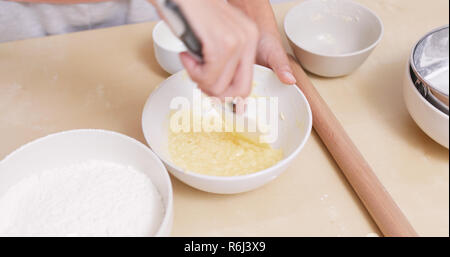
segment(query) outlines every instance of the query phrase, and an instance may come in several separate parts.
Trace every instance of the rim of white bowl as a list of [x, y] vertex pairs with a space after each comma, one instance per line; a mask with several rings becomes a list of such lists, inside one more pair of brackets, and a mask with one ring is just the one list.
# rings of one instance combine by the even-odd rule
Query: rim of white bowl
[[442, 111], [438, 109], [424, 98], [423, 96], [414, 85], [414, 84], [411, 78], [410, 67], [410, 62], [408, 62], [407, 69], [407, 76], [409, 86], [413, 87], [414, 91], [414, 95], [415, 94], [420, 98], [422, 102], [424, 102], [427, 107], [431, 109], [441, 117], [447, 120], [449, 120], [449, 116], [447, 115]]
[[[183, 50], [175, 50], [170, 48], [163, 44], [159, 41], [159, 37], [157, 36], [157, 32], [164, 23], [167, 27], [169, 25], [162, 20], [161, 20], [153, 27], [152, 36], [153, 43], [164, 49], [164, 50], [176, 53], [179, 53], [183, 52], [188, 51], [187, 48]], [[176, 37], [175, 34], [174, 37]]]
[[294, 9], [299, 8], [299, 7], [312, 1], [320, 1], [318, 0], [308, 0], [300, 3], [291, 8], [285, 16], [283, 25], [285, 34], [290, 41], [298, 47], [306, 51], [319, 56], [326, 57], [346, 57], [358, 55], [365, 52], [372, 50], [381, 40], [384, 34], [384, 26], [382, 21], [378, 15], [373, 11], [365, 6], [359, 3], [349, 0], [340, 0], [354, 5], [367, 11], [372, 15], [373, 15], [380, 26], [380, 32], [377, 39], [373, 43], [366, 47], [357, 51], [347, 53], [337, 54], [325, 54], [314, 51], [304, 47], [300, 44], [292, 39], [287, 30], [288, 17], [294, 15]]
[[157, 231], [151, 236], [159, 236], [162, 231], [164, 227], [168, 226], [171, 222], [171, 218], [173, 210], [173, 193], [172, 184], [168, 172], [166, 168], [159, 157], [150, 149], [146, 145], [135, 139], [129, 136], [113, 131], [101, 129], [73, 129], [49, 134], [45, 136], [35, 139], [29, 142], [22, 145], [10, 153], [4, 158], [0, 161], [0, 165], [6, 162], [10, 158], [29, 146], [40, 142], [48, 139], [54, 137], [66, 134], [77, 134], [83, 132], [94, 132], [112, 135], [125, 139], [141, 148], [149, 154], [157, 161], [158, 165], [164, 172], [162, 172], [164, 179], [168, 185], [169, 195], [168, 194], [167, 208], [165, 208], [164, 218], [162, 219]]
[[[307, 120], [310, 121], [305, 135], [301, 142], [292, 153], [275, 164], [265, 169], [252, 173], [244, 175], [230, 176], [222, 176], [206, 175], [183, 169], [176, 165], [170, 160], [168, 160], [160, 155], [155, 149], [154, 152], [164, 163], [172, 168], [189, 175], [195, 177], [202, 179], [209, 180], [233, 181], [240, 180], [244, 180], [255, 177], [261, 176], [274, 170], [284, 165], [289, 162], [298, 155], [308, 140], [310, 136], [312, 128], [313, 120], [311, 109], [308, 101], [303, 92], [299, 89], [297, 85], [285, 85], [288, 86], [293, 86], [297, 91], [303, 99], [306, 104], [307, 114]], [[152, 147], [151, 141], [151, 137], [147, 134], [146, 130], [146, 126], [144, 122], [144, 115], [142, 115], [142, 125], [144, 136], [150, 148]], [[156, 92], [162, 88], [161, 84], [168, 80], [166, 79], [153, 91], [147, 100], [143, 110], [145, 110], [147, 105], [150, 103]], [[268, 71], [273, 72], [272, 70], [266, 67], [259, 65], [254, 64], [254, 68], [261, 69]], [[168, 79], [173, 76], [175, 76], [179, 73], [186, 71], [183, 70], [170, 76]]]

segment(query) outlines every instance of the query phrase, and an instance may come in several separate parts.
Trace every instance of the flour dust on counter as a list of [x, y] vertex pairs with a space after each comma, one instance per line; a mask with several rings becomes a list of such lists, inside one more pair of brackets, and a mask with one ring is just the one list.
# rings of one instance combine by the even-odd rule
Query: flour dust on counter
[[11, 186], [0, 199], [0, 236], [150, 236], [156, 233], [164, 215], [164, 209], [161, 197], [148, 176], [132, 167], [105, 161], [92, 160], [34, 173]]

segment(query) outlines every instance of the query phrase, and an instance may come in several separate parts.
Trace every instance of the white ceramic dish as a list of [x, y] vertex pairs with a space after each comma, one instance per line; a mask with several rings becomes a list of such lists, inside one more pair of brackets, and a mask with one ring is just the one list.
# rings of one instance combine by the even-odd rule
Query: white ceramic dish
[[94, 160], [100, 160], [109, 161], [133, 167], [149, 176], [163, 199], [165, 210], [164, 217], [157, 232], [154, 236], [169, 236], [171, 231], [173, 216], [173, 196], [170, 178], [163, 164], [149, 148], [136, 140], [124, 135], [114, 132], [102, 130], [73, 130], [54, 134], [33, 141], [21, 147], [7, 156], [0, 163], [0, 195], [6, 192], [8, 188], [29, 175], [32, 171], [46, 170], [85, 161]]
[[261, 66], [255, 65], [254, 72], [254, 80], [256, 84], [253, 91], [256, 95], [279, 97], [279, 112], [284, 114], [285, 120], [280, 119], [278, 125], [278, 138], [272, 146], [283, 149], [284, 158], [275, 165], [267, 169], [248, 175], [228, 177], [208, 176], [181, 169], [172, 162], [168, 150], [168, 142], [170, 103], [174, 97], [182, 96], [192, 100], [194, 84], [184, 71], [178, 73], [170, 77], [154, 90], [148, 99], [143, 111], [142, 122], [144, 135], [150, 147], [163, 161], [170, 172], [180, 180], [191, 186], [204, 191], [223, 194], [239, 193], [254, 189], [263, 185], [279, 176], [289, 164], [299, 153], [309, 137], [312, 126], [312, 117], [309, 105], [305, 97], [296, 86], [289, 86], [282, 84], [271, 70]]
[[383, 34], [383, 26], [381, 21], [377, 15], [367, 8], [357, 3], [347, 0], [307, 0], [292, 8], [285, 17], [284, 26], [285, 32], [293, 49], [294, 53], [304, 68], [311, 72], [321, 76], [332, 77], [347, 75], [356, 69], [364, 62], [381, 39]]
[[181, 40], [178, 39], [172, 32], [168, 26], [164, 21], [159, 21], [155, 26], [152, 33], [155, 56], [157, 61], [164, 70], [169, 73], [173, 74], [184, 69], [184, 68], [178, 55], [182, 52], [187, 51], [187, 49]]
[[427, 101], [419, 92], [412, 81], [409, 67], [409, 63], [408, 63], [404, 77], [403, 86], [404, 101], [411, 116], [418, 126], [429, 136], [435, 141], [447, 148], [449, 148], [449, 116], [445, 114]]

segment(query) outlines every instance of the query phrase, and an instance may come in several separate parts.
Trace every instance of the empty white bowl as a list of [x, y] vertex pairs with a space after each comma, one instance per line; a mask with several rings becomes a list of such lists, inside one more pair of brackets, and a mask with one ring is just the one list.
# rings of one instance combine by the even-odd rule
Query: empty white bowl
[[383, 32], [383, 26], [381, 21], [376, 14], [367, 8], [357, 3], [346, 0], [307, 0], [292, 8], [287, 14], [284, 21], [284, 29], [292, 47], [295, 55], [304, 68], [311, 72], [321, 76], [332, 77], [347, 75], [359, 67], [366, 59], [381, 39]]
[[159, 21], [155, 26], [152, 33], [155, 56], [157, 61], [162, 68], [167, 72], [173, 74], [184, 69], [184, 68], [178, 55], [182, 52], [187, 51], [187, 49], [182, 41], [175, 36], [168, 26], [164, 21]]
[[282, 84], [271, 70], [261, 66], [255, 65], [254, 72], [254, 81], [256, 85], [253, 90], [254, 94], [260, 96], [273, 96], [279, 98], [279, 112], [284, 119], [279, 118], [278, 127], [278, 139], [271, 145], [275, 148], [282, 148], [284, 158], [273, 166], [255, 173], [247, 175], [227, 177], [202, 175], [188, 170], [184, 170], [173, 163], [169, 154], [168, 147], [169, 119], [171, 110], [170, 105], [171, 100], [180, 96], [190, 99], [192, 105], [193, 90], [196, 86], [183, 71], [171, 76], [152, 92], [145, 105], [142, 118], [142, 124], [144, 135], [150, 147], [163, 161], [170, 172], [181, 181], [195, 188], [212, 193], [228, 194], [244, 192], [260, 187], [280, 175], [293, 159], [297, 156], [309, 137], [312, 126], [312, 117], [310, 108], [306, 98], [296, 86], [289, 86]]
[[411, 78], [409, 62], [405, 73], [403, 84], [403, 93], [406, 106], [411, 116], [418, 126], [430, 137], [435, 141], [447, 148], [449, 148], [449, 116], [445, 114], [427, 101], [419, 92], [415, 86]]
[[148, 147], [134, 139], [124, 135], [114, 132], [102, 130], [74, 130], [53, 134], [33, 141], [21, 147], [10, 154], [0, 162], [0, 195], [4, 194], [10, 187], [28, 176], [33, 172], [47, 170], [92, 160], [98, 160], [111, 162], [127, 166], [131, 166], [149, 176], [162, 198], [165, 213], [158, 230], [156, 234], [148, 236], [169, 236], [171, 231], [173, 216], [173, 196], [170, 178], [163, 164], [157, 157]]

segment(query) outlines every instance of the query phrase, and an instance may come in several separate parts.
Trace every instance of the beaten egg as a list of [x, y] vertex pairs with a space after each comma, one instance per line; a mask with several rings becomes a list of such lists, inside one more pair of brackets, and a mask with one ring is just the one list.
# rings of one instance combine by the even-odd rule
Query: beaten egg
[[281, 149], [274, 149], [271, 145], [264, 143], [258, 143], [247, 139], [237, 132], [207, 132], [203, 131], [197, 132], [192, 131], [186, 132], [175, 132], [169, 129], [168, 148], [171, 159], [178, 166], [186, 170], [204, 175], [221, 176], [234, 176], [245, 175], [257, 172], [272, 166], [282, 159], [283, 154]]

